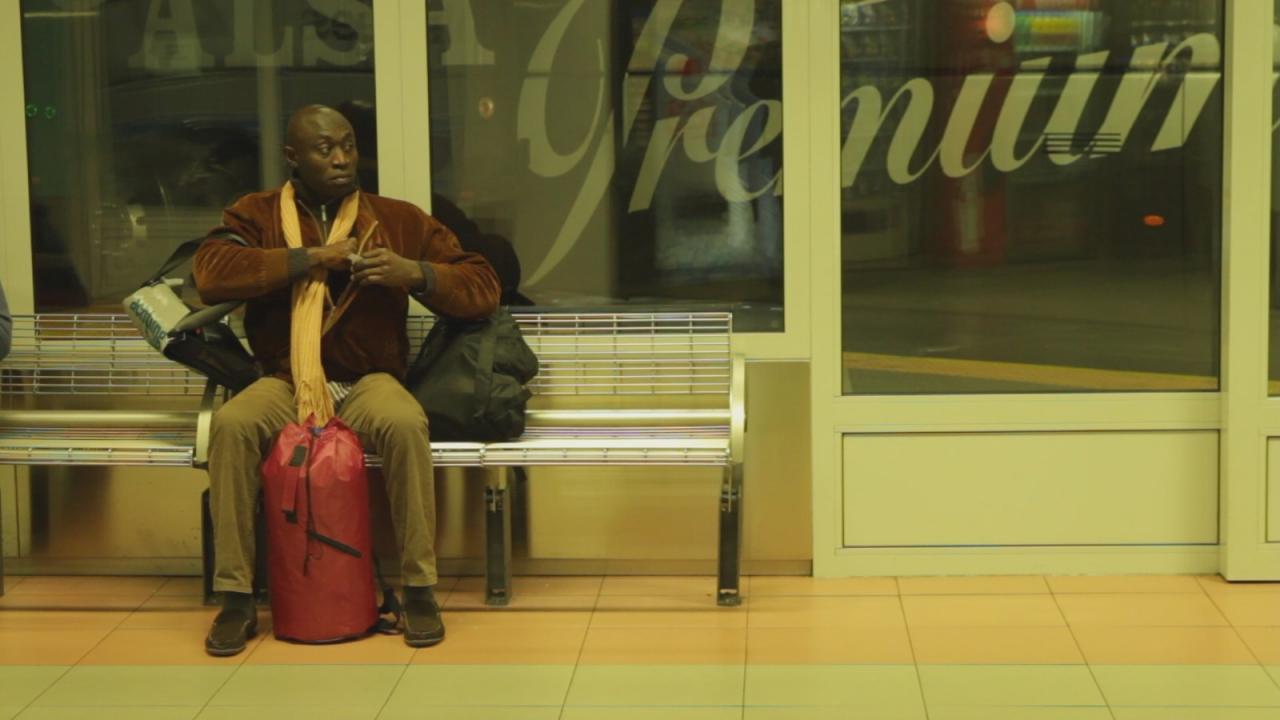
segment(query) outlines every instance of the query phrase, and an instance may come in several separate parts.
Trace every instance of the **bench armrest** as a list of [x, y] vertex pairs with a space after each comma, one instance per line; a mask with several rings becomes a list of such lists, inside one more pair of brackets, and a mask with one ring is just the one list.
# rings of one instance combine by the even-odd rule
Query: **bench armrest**
[[219, 386], [213, 381], [209, 379], [204, 389], [199, 413], [197, 417], [197, 425], [192, 466], [198, 469], [206, 469], [208, 464], [208, 453], [210, 440], [213, 408]]

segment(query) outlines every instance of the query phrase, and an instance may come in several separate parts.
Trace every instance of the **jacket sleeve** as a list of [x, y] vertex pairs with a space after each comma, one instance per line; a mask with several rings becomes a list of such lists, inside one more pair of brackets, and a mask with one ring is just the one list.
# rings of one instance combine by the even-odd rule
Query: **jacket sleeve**
[[12, 318], [8, 307], [6, 298], [2, 286], [0, 286], [0, 360], [6, 357], [10, 351], [12, 340]]
[[423, 212], [420, 219], [424, 224], [423, 255], [417, 259], [422, 262], [426, 286], [414, 295], [435, 313], [462, 319], [478, 319], [490, 316], [498, 307], [501, 290], [496, 273], [482, 254], [463, 252], [456, 236], [446, 227]]
[[287, 286], [308, 271], [307, 249], [263, 248], [263, 230], [245, 198], [223, 211], [223, 225], [212, 231], [196, 253], [193, 263], [193, 274], [201, 299], [207, 303], [252, 299], [263, 296]]

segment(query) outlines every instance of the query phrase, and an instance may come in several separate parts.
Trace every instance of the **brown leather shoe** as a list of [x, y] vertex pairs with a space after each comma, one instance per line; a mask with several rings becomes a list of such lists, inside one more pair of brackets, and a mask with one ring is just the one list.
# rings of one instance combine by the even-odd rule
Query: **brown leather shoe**
[[245, 650], [248, 640], [257, 634], [257, 611], [252, 594], [226, 592], [223, 597], [223, 608], [215, 618], [205, 641], [206, 652], [210, 655], [218, 657], [228, 657], [236, 655]]
[[417, 648], [433, 646], [443, 641], [445, 636], [445, 630], [439, 606], [435, 600], [431, 587], [408, 587], [404, 588], [405, 599], [403, 620], [405, 628], [404, 637], [406, 645]]

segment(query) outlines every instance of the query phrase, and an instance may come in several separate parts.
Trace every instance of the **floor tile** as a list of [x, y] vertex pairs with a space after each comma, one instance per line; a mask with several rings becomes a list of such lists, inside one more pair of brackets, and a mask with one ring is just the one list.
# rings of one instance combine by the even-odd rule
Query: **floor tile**
[[1203, 590], [1196, 577], [1191, 575], [1173, 576], [1149, 575], [1151, 576], [1131, 575], [1129, 576], [1051, 576], [1047, 578], [1049, 586], [1055, 594], [1137, 593], [1201, 593]]
[[1049, 588], [1042, 576], [975, 576], [973, 577], [908, 577], [900, 578], [898, 583], [902, 595], [959, 595], [982, 594], [1019, 595], [1032, 594], [1049, 594]]
[[602, 595], [597, 602], [591, 621], [592, 627], [711, 627], [746, 628], [748, 611], [746, 606], [732, 607], [719, 607], [712, 596], [682, 595], [678, 596]]
[[744, 669], [742, 665], [726, 666], [694, 665], [690, 666], [579, 666], [573, 675], [566, 706], [740, 706], [743, 695]]
[[[561, 596], [598, 596], [605, 578], [601, 576], [519, 576], [512, 579], [512, 595], [514, 599], [524, 596], [540, 595]], [[460, 577], [452, 592], [475, 592], [483, 594], [485, 583], [484, 577]]]
[[1177, 664], [1192, 665], [1237, 664], [1257, 665], [1257, 660], [1232, 627], [1144, 627], [1140, 628], [1089, 626], [1072, 628], [1089, 664], [1134, 665]]
[[574, 669], [571, 665], [525, 666], [518, 665], [413, 665], [406, 670], [387, 702], [385, 712], [392, 714], [402, 714], [415, 711], [422, 717], [429, 715], [423, 708], [429, 706], [558, 706], [563, 703]]
[[1132, 705], [1141, 706], [1253, 706], [1280, 707], [1280, 689], [1260, 666], [1116, 666], [1098, 665], [1093, 670], [1108, 702], [1113, 706]]
[[1069, 624], [1073, 626], [1225, 626], [1227, 621], [1207, 595], [1201, 594], [1084, 594], [1055, 596]]
[[1218, 575], [1200, 576], [1197, 579], [1203, 589], [1211, 595], [1224, 594], [1275, 594], [1280, 595], [1280, 582], [1230, 582]]
[[22, 610], [0, 609], [0, 631], [11, 629], [20, 630], [47, 629], [73, 629], [98, 628], [113, 629], [121, 624], [129, 615], [131, 611], [113, 610], [76, 610], [54, 609]]
[[753, 576], [751, 580], [750, 595], [755, 597], [799, 595], [804, 596], [881, 596], [898, 594], [898, 582], [896, 578], [884, 577], [824, 578], [774, 576]]
[[753, 628], [747, 632], [747, 662], [752, 664], [771, 665], [800, 664], [910, 664], [914, 662], [911, 645], [906, 629], [901, 627], [869, 628], [810, 627], [806, 628]]
[[744, 708], [743, 720], [927, 720], [923, 706], [911, 708], [899, 708], [856, 706], [812, 706], [790, 707], [761, 707], [749, 706]]
[[322, 707], [316, 706], [296, 706], [292, 707], [270, 706], [229, 706], [205, 707], [195, 720], [374, 720], [379, 717], [380, 705], [359, 706], [361, 707], [343, 706]]
[[[218, 658], [208, 655], [204, 648], [205, 629], [144, 628], [140, 629], [116, 629], [106, 636], [81, 659], [81, 665], [200, 665], [233, 666], [238, 665], [246, 659], [246, 653], [228, 658]], [[249, 639], [247, 652], [253, 652], [260, 638]]]
[[636, 595], [647, 596], [680, 595], [704, 596], [715, 601], [717, 579], [713, 576], [606, 576], [599, 590], [601, 595]]
[[908, 665], [856, 666], [774, 666], [748, 665], [746, 671], [746, 685], [745, 704], [749, 706], [855, 706], [893, 709], [897, 711], [912, 711], [923, 706], [916, 668]]
[[156, 591], [153, 596], [168, 597], [172, 596], [181, 597], [193, 597], [203, 599], [203, 579], [199, 577], [170, 577]]
[[462, 625], [490, 627], [520, 628], [537, 626], [544, 627], [577, 627], [586, 628], [592, 620], [592, 612], [584, 610], [529, 610], [505, 609], [450, 610], [446, 608], [443, 613], [443, 620], [447, 628]]
[[150, 593], [140, 593], [121, 595], [108, 595], [92, 593], [74, 594], [57, 594], [39, 593], [21, 594], [14, 592], [0, 598], [0, 611], [15, 610], [52, 610], [57, 609], [91, 611], [131, 611], [137, 609], [150, 597]]
[[1083, 664], [1084, 660], [1069, 629], [1065, 627], [912, 627], [911, 641], [915, 651], [916, 662], [923, 664], [956, 664], [967, 665], [990, 664], [1037, 664], [1060, 665]]
[[919, 668], [925, 698], [929, 707], [957, 705], [1008, 706], [1103, 706], [1105, 702], [1086, 666], [980, 666], [924, 665]]
[[[411, 708], [387, 709], [377, 716], [377, 720], [422, 720], [426, 718], [433, 720], [558, 720], [561, 716], [562, 708], [559, 704], [552, 706], [516, 706], [512, 707], [482, 706], [464, 706], [432, 707], [427, 714], [421, 707]], [[226, 720], [239, 720], [229, 716]], [[300, 716], [299, 720], [311, 720]], [[272, 720], [266, 717], [262, 720]]]
[[513, 597], [507, 607], [490, 607], [485, 602], [483, 592], [456, 590], [448, 595], [441, 606], [446, 610], [470, 610], [500, 612], [528, 610], [590, 611], [594, 609], [598, 595], [556, 595], [518, 594]]
[[0, 704], [0, 720], [11, 720], [16, 717], [19, 713], [23, 711], [24, 706], [20, 705], [8, 705]]
[[651, 665], [670, 664], [674, 665], [693, 664], [728, 665], [744, 663], [746, 658], [746, 628], [646, 627], [630, 628], [590, 627], [587, 632], [579, 663], [586, 665], [615, 665], [628, 664]]
[[742, 707], [575, 707], [565, 707], [561, 720], [742, 720]]
[[35, 666], [8, 666], [0, 667], [0, 706], [16, 706], [20, 708], [30, 703], [68, 670], [67, 666], [45, 665]]
[[[156, 595], [144, 602], [138, 609], [131, 612], [118, 626], [123, 629], [163, 628], [184, 629], [201, 634], [206, 633], [220, 609], [218, 606], [206, 606], [198, 596], [168, 596]], [[269, 614], [269, 610], [264, 607], [259, 609], [260, 622]]]
[[1266, 670], [1276, 682], [1280, 686], [1280, 664], [1273, 665], [1268, 663], [1265, 667]]
[[53, 576], [26, 577], [24, 582], [14, 589], [14, 595], [40, 594], [81, 595], [131, 596], [140, 595], [148, 598], [167, 582], [168, 578], [162, 577]]
[[376, 707], [384, 703], [404, 671], [404, 667], [377, 665], [274, 666], [245, 664], [239, 667], [231, 678], [209, 702], [209, 706], [333, 706]]
[[1280, 627], [1235, 627], [1237, 632], [1246, 644], [1253, 652], [1259, 661], [1265, 665], [1280, 664]]
[[1226, 708], [1204, 707], [1112, 707], [1115, 720], [1277, 720], [1280, 716], [1275, 708]]
[[169, 706], [180, 707], [204, 705], [235, 671], [235, 667], [193, 667], [79, 666], [71, 669], [34, 702], [34, 706]]
[[1238, 626], [1261, 626], [1280, 627], [1280, 594], [1268, 593], [1220, 593], [1211, 596], [1212, 601], [1231, 624]]
[[263, 637], [245, 660], [246, 665], [405, 665], [412, 659], [415, 649], [404, 644], [403, 636], [374, 634], [354, 641], [321, 645], [296, 643], [280, 640], [270, 636]]
[[201, 710], [200, 704], [192, 706], [150, 706], [100, 707], [31, 707], [17, 716], [18, 720], [193, 720]]
[[1002, 707], [979, 706], [945, 706], [929, 705], [929, 720], [1112, 720], [1110, 709], [1104, 706], [1090, 707], [1079, 707], [1010, 706]]
[[1066, 626], [1052, 595], [1035, 595], [986, 596], [978, 595], [956, 596], [902, 596], [902, 602], [909, 627], [960, 627], [969, 626], [992, 627], [1033, 627]]
[[0, 628], [0, 665], [71, 665], [76, 663], [108, 635], [111, 631], [111, 627], [91, 625], [83, 628], [64, 629], [47, 627], [37, 627], [32, 629]]
[[553, 665], [572, 665], [577, 664], [587, 630], [586, 626], [570, 627], [553, 627], [536, 624], [509, 627], [488, 625], [482, 626], [452, 624], [447, 627], [447, 641], [435, 646], [418, 650], [412, 657], [412, 664]]
[[749, 606], [748, 627], [903, 627], [905, 623], [899, 597], [775, 597], [755, 597]]

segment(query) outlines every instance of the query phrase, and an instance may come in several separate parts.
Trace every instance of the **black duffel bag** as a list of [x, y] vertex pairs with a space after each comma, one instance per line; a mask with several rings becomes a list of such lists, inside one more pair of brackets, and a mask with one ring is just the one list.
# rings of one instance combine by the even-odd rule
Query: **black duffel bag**
[[408, 372], [405, 385], [426, 411], [432, 440], [490, 442], [510, 440], [524, 433], [526, 405], [532, 393], [525, 386], [538, 373], [538, 359], [522, 336], [517, 324], [506, 308], [499, 308], [491, 317], [482, 320], [468, 321], [441, 317], [437, 319]]

